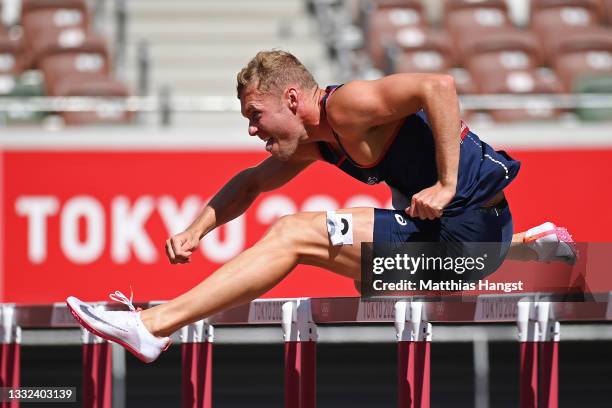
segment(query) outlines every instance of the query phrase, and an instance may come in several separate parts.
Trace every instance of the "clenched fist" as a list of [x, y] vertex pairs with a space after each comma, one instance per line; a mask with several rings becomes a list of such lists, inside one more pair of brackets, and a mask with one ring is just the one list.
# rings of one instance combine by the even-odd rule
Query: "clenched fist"
[[183, 232], [173, 236], [167, 239], [165, 246], [167, 257], [172, 264], [183, 263], [189, 263], [192, 254], [199, 244], [199, 234], [198, 234], [188, 229]]
[[456, 186], [445, 186], [438, 182], [431, 187], [425, 189], [414, 195], [413, 195], [410, 206], [405, 211], [409, 216], [415, 218], [432, 220], [441, 217], [444, 209], [452, 200], [456, 193]]

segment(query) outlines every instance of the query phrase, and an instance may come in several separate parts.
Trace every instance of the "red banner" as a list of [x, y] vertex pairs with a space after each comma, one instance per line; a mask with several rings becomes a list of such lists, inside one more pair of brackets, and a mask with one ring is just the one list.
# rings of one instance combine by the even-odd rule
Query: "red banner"
[[[118, 289], [129, 293], [130, 284], [135, 291], [135, 301], [172, 298], [198, 283], [218, 267], [255, 243], [277, 216], [300, 211], [362, 206], [390, 206], [388, 190], [382, 185], [371, 187], [353, 180], [327, 164], [315, 164], [283, 188], [260, 196], [246, 214], [207, 236], [189, 265], [170, 265], [165, 256], [164, 245], [166, 238], [187, 226], [203, 206], [229, 178], [243, 168], [257, 164], [266, 154], [241, 151], [212, 152], [200, 151], [171, 152], [117, 151], [7, 151], [0, 155], [0, 201], [4, 207], [0, 215], [2, 286], [2, 302], [43, 303], [62, 301], [69, 295], [77, 295], [88, 301], [105, 300], [108, 294]], [[612, 150], [519, 151], [511, 153], [524, 163], [518, 178], [507, 190], [515, 222], [515, 230], [521, 230], [548, 220], [567, 226], [577, 240], [606, 241], [612, 226], [612, 217], [606, 208], [612, 197], [609, 185]], [[316, 296], [356, 296], [352, 281], [314, 267], [300, 267], [265, 296], [272, 297]]]

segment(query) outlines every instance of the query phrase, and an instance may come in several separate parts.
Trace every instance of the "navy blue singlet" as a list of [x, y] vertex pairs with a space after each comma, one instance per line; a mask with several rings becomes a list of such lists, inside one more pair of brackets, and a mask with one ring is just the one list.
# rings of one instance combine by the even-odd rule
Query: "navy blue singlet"
[[[359, 165], [347, 154], [338, 135], [333, 132], [341, 151], [337, 151], [327, 142], [318, 142], [319, 150], [324, 160], [334, 165], [354, 178], [368, 184], [384, 182], [390, 186], [394, 194], [393, 201], [395, 209], [402, 209], [408, 206], [413, 195], [434, 184], [438, 181], [433, 134], [426, 113], [422, 110], [407, 117], [401, 122], [376, 163], [366, 166]], [[516, 177], [520, 167], [520, 162], [514, 160], [503, 151], [496, 151], [470, 131], [466, 124], [461, 121], [461, 143], [456, 194], [454, 198], [444, 210], [444, 215], [449, 216], [455, 215], [466, 210], [480, 207], [502, 190]], [[323, 114], [325, 114], [327, 99], [339, 86], [328, 86], [322, 101]]]

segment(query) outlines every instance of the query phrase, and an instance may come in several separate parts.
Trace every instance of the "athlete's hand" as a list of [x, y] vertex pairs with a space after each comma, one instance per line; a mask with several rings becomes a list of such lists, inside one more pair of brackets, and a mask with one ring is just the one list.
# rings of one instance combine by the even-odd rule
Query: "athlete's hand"
[[425, 189], [414, 195], [413, 195], [410, 206], [405, 210], [408, 216], [415, 218], [432, 220], [441, 217], [443, 210], [451, 201], [455, 195], [457, 187], [449, 185], [444, 185], [438, 182], [431, 187]]
[[190, 258], [193, 252], [197, 247], [199, 243], [199, 234], [188, 229], [183, 232], [173, 236], [167, 239], [165, 247], [168, 258], [172, 264], [183, 263], [190, 263]]

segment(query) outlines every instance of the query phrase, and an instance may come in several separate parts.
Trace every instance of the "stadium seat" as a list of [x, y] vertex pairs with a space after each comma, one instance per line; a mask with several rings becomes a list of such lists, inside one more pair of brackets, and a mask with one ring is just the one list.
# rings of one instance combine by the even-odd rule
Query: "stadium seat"
[[48, 30], [39, 32], [36, 36], [32, 36], [29, 31], [25, 31], [26, 41], [27, 47], [33, 67], [38, 67], [38, 63], [47, 55], [55, 52], [59, 49], [76, 49], [85, 46], [91, 39], [93, 35], [81, 27], [74, 27], [59, 29], [55, 27], [48, 27]]
[[409, 0], [403, 0], [385, 1], [379, 0], [372, 3], [365, 18], [365, 35], [366, 47], [375, 67], [382, 69], [386, 69], [386, 62], [385, 51], [386, 47], [397, 42], [396, 35], [403, 30], [413, 28], [425, 28], [427, 24], [423, 11], [422, 5], [419, 1]]
[[542, 36], [548, 35], [550, 30], [557, 31], [561, 29], [572, 30], [598, 25], [599, 21], [596, 13], [586, 8], [576, 7], [567, 7], [563, 8], [559, 8], [543, 9], [535, 11], [532, 15], [531, 22], [532, 29]]
[[570, 90], [573, 86], [572, 83], [575, 76], [591, 72], [595, 74], [600, 71], [606, 71], [606, 59], [605, 55], [612, 50], [612, 29], [601, 27], [590, 27], [577, 31], [573, 31], [549, 37], [547, 53], [550, 64], [559, 74], [563, 81], [566, 90]]
[[542, 55], [539, 42], [533, 33], [515, 28], [511, 27], [505, 27], [490, 32], [485, 35], [464, 36], [460, 36], [457, 41], [458, 47], [457, 53], [460, 57], [460, 61], [462, 65], [467, 66], [471, 64], [494, 65], [500, 69], [511, 70], [533, 68], [539, 66], [542, 60]]
[[80, 1], [51, 1], [32, 0], [24, 2], [21, 15], [21, 23], [31, 44], [47, 33], [60, 31], [71, 28], [80, 28], [87, 32], [90, 27], [89, 16], [84, 2]]
[[557, 93], [562, 90], [558, 81], [554, 76], [550, 77], [542, 74], [537, 70], [530, 69], [522, 70], [504, 71], [493, 69], [486, 67], [473, 67], [470, 71], [471, 75], [479, 79], [476, 83], [479, 92], [484, 94], [488, 93], [495, 94], [505, 94], [552, 93]]
[[[600, 0], [531, 0], [529, 4], [532, 23], [536, 13], [540, 13], [544, 24], [548, 18], [562, 20], [561, 24], [580, 24], [585, 22], [585, 17], [590, 16], [597, 22], [601, 21], [603, 15], [603, 11], [601, 7]], [[585, 10], [587, 14], [581, 13], [579, 9]]]
[[600, 26], [592, 26], [583, 28], [579, 30], [565, 30], [551, 31], [542, 42], [545, 60], [549, 65], [553, 65], [556, 57], [560, 54], [567, 52], [572, 52], [578, 50], [582, 50], [607, 48], [612, 29]]
[[21, 15], [21, 22], [24, 32], [24, 40], [29, 59], [33, 67], [37, 67], [37, 63], [45, 52], [46, 47], [56, 42], [66, 47], [77, 47], [89, 33], [89, 17], [85, 2], [81, 0], [23, 0]]
[[397, 46], [393, 49], [389, 49], [389, 71], [394, 72], [445, 72], [454, 65], [454, 58], [450, 40], [446, 34], [428, 29], [414, 28], [406, 28], [396, 33]]
[[[491, 69], [487, 67], [472, 67], [471, 75], [479, 80], [476, 82], [478, 91], [483, 94], [553, 94], [561, 91], [561, 87], [557, 79], [554, 75], [546, 75], [537, 70], [521, 70], [507, 71]], [[539, 120], [552, 119], [558, 116], [562, 112], [558, 109], [554, 109], [549, 104], [538, 102], [525, 109], [494, 109], [490, 111], [491, 117], [497, 122], [505, 122], [527, 120]]]
[[[511, 37], [520, 37], [512, 41], [515, 48], [515, 43], [527, 36], [514, 27], [509, 18], [506, 2], [502, 0], [487, 0], [479, 1], [457, 0], [450, 0], [445, 2], [444, 26], [452, 38], [457, 64], [465, 67], [475, 53], [501, 51], [505, 44], [511, 41]], [[490, 39], [492, 40], [490, 44], [486, 43]]]
[[454, 37], [462, 35], [476, 35], [476, 33], [490, 32], [505, 27], [509, 27], [512, 25], [508, 16], [508, 9], [505, 1], [501, 0], [484, 0], [480, 1], [458, 0], [446, 0], [444, 10], [444, 26]]
[[21, 10], [22, 20], [25, 15], [31, 12], [39, 10], [52, 9], [77, 9], [82, 11], [87, 16], [87, 5], [85, 0], [21, 0]]
[[42, 35], [50, 31], [58, 31], [70, 28], [81, 28], [87, 32], [89, 23], [86, 12], [78, 8], [69, 9], [67, 8], [44, 8], [40, 9], [35, 9], [22, 15], [22, 24], [28, 35], [32, 40], [36, 40]]
[[553, 66], [556, 72], [563, 84], [565, 92], [571, 92], [575, 89], [577, 81], [585, 77], [607, 77], [612, 76], [612, 34], [607, 45], [603, 43], [598, 48], [592, 47], [585, 49], [577, 49], [573, 51], [564, 52], [556, 56], [553, 62]]
[[21, 40], [9, 38], [8, 34], [4, 35], [0, 34], [0, 75], [19, 75], [23, 70], [24, 64], [23, 45]]
[[533, 31], [537, 34], [541, 41], [546, 63], [552, 64], [555, 57], [560, 51], [558, 47], [561, 42], [566, 38], [585, 32], [591, 32], [601, 28], [600, 24], [602, 20], [602, 16], [599, 2], [595, 0], [569, 0], [565, 1], [555, 0], [541, 0], [532, 2], [531, 17], [530, 24]]
[[63, 80], [94, 80], [109, 77], [111, 73], [109, 58], [107, 49], [105, 43], [102, 39], [95, 37], [88, 37], [80, 46], [68, 48], [58, 45], [54, 47], [50, 45], [45, 49], [45, 54], [43, 54], [37, 62], [45, 77], [46, 91], [48, 95], [57, 95], [56, 88]]
[[612, 25], [612, 0], [602, 0], [602, 4], [603, 8], [604, 16], [606, 20], [608, 25]]
[[[89, 96], [128, 97], [127, 87], [111, 77], [111, 64], [105, 39], [93, 33], [90, 28], [91, 24], [86, 2], [82, 0], [24, 0], [21, 17], [26, 45], [31, 62], [31, 66], [40, 69], [44, 77], [46, 96]], [[115, 109], [109, 109], [109, 105], [102, 103], [101, 108], [93, 112], [61, 112], [66, 124], [103, 123], [125, 122], [131, 119], [131, 115]]]
[[[98, 80], [88, 80], [84, 81], [74, 80], [67, 80], [58, 85], [56, 89], [57, 96], [70, 97], [81, 96], [85, 97], [89, 96], [114, 98], [115, 97], [126, 97], [130, 95], [125, 85], [118, 81], [110, 78], [103, 78]], [[119, 109], [112, 104], [101, 102], [95, 111], [73, 112], [68, 111], [60, 113], [66, 125], [77, 125], [97, 123], [111, 124], [131, 122], [134, 113]]]

